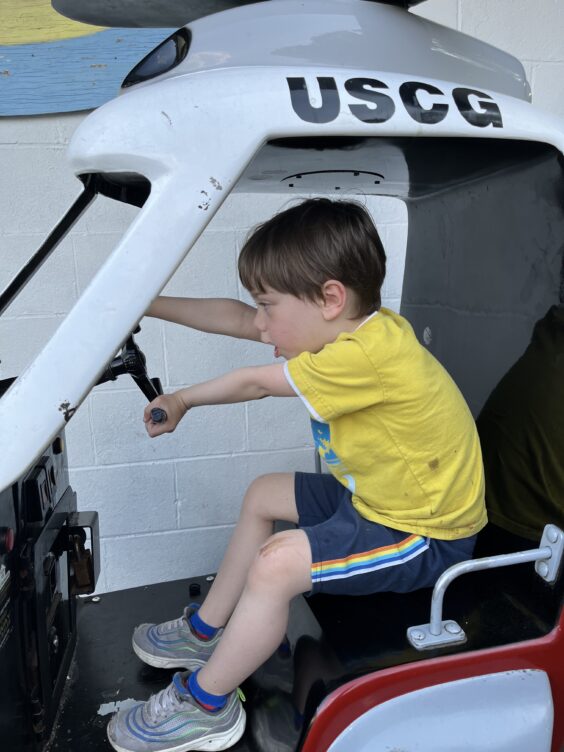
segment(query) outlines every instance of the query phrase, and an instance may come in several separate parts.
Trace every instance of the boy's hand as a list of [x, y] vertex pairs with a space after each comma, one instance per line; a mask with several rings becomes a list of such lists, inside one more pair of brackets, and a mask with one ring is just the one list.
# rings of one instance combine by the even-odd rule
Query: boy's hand
[[[165, 433], [173, 432], [187, 410], [185, 405], [177, 392], [172, 394], [159, 396], [145, 407], [143, 418], [147, 432], [151, 438]], [[152, 420], [151, 411], [156, 408], [166, 412], [166, 420], [158, 423]]]

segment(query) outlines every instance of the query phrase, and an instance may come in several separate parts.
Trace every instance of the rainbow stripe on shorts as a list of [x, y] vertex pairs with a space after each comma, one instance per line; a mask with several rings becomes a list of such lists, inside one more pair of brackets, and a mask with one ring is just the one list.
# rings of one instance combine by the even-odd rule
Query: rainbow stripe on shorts
[[311, 569], [312, 583], [337, 579], [342, 579], [386, 568], [400, 565], [414, 558], [429, 549], [429, 539], [413, 534], [398, 543], [376, 548], [369, 551], [363, 552], [332, 560], [313, 563]]

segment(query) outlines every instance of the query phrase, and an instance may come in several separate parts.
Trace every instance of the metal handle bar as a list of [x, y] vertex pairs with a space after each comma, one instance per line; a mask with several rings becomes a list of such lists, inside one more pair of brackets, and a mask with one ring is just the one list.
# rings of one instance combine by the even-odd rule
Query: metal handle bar
[[466, 636], [462, 628], [453, 620], [444, 621], [442, 615], [444, 595], [448, 586], [459, 576], [466, 573], [532, 562], [536, 562], [535, 569], [541, 578], [550, 584], [557, 579], [564, 550], [564, 533], [554, 525], [547, 525], [544, 529], [539, 548], [536, 549], [467, 561], [451, 566], [438, 578], [433, 591], [431, 603], [430, 623], [409, 628], [406, 633], [410, 643], [419, 650], [439, 647], [456, 643], [465, 642]]
[[440, 576], [435, 585], [432, 596], [431, 605], [430, 626], [429, 630], [431, 634], [437, 635], [441, 634], [443, 600], [447, 587], [458, 577], [467, 573], [542, 560], [550, 559], [553, 551], [548, 547], [536, 549], [504, 555], [492, 556], [474, 560], [465, 561], [450, 567]]

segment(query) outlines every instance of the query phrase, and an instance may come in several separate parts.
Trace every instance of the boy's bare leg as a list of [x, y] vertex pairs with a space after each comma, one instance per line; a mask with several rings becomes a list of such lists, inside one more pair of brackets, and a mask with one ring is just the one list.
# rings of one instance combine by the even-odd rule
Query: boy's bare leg
[[311, 551], [307, 535], [301, 530], [292, 530], [275, 534], [262, 546], [251, 564], [243, 592], [221, 639], [213, 653], [198, 675], [198, 682], [205, 691], [218, 695], [226, 694], [232, 691], [267, 659], [281, 643], [287, 627], [290, 602], [295, 595], [311, 590]]
[[222, 627], [227, 623], [243, 591], [249, 569], [260, 547], [272, 534], [274, 520], [297, 522], [298, 516], [295, 500], [293, 473], [276, 473], [260, 477], [251, 484], [245, 496], [239, 520], [229, 544], [225, 555], [210, 591], [199, 611], [200, 616], [209, 626]]

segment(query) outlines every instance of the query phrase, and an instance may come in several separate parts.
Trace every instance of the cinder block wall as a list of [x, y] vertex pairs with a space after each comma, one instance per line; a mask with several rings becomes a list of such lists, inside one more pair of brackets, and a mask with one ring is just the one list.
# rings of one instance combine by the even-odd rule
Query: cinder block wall
[[[118, 382], [96, 388], [81, 407], [66, 429], [72, 482], [81, 508], [99, 510], [102, 540], [102, 570], [99, 592], [215, 571], [237, 516], [244, 490], [255, 476], [269, 471], [313, 470], [314, 460], [307, 415], [298, 399], [272, 399], [250, 404], [192, 410], [174, 434], [150, 441], [141, 422], [145, 399], [133, 384], [123, 376]], [[66, 166], [63, 152], [71, 134], [84, 115], [0, 119], [0, 286], [4, 285], [41, 242], [81, 188]], [[16, 375], [24, 369], [65, 316], [130, 222], [136, 210], [100, 197], [0, 322], [0, 377]], [[525, 65], [537, 104], [564, 117], [564, 4], [559, 0], [541, 0], [533, 7], [524, 0], [428, 0], [416, 12], [489, 42], [519, 57]], [[236, 276], [236, 256], [250, 227], [286, 205], [286, 198], [254, 195], [230, 196], [164, 291], [176, 295], [245, 297]], [[199, 333], [145, 318], [138, 340], [147, 356], [151, 376], [160, 375], [166, 390], [216, 376], [236, 366], [273, 362], [272, 350], [264, 346]], [[399, 308], [406, 236], [405, 207], [392, 199], [368, 199], [366, 203], [379, 226], [389, 258], [389, 270], [384, 292], [384, 303]]]

